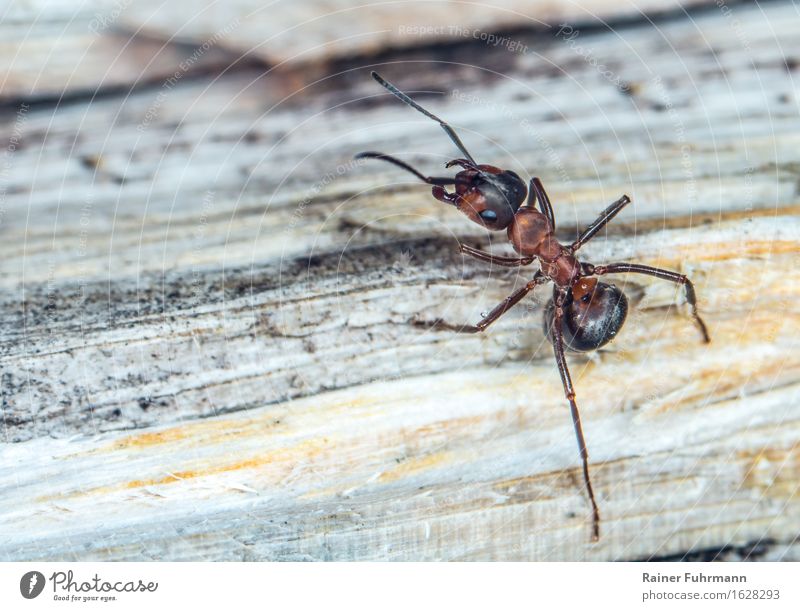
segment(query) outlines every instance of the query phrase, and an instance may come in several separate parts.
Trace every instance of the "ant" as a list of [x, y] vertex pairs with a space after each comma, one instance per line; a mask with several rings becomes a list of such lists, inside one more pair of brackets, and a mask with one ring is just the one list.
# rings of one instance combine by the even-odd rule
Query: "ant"
[[[614, 285], [598, 281], [596, 277], [616, 273], [635, 273], [648, 275], [682, 285], [695, 322], [705, 343], [711, 341], [706, 326], [698, 314], [694, 286], [686, 276], [675, 272], [633, 263], [614, 263], [598, 266], [578, 260], [575, 253], [621, 211], [632, 200], [625, 194], [607, 208], [568, 246], [559, 243], [555, 236], [556, 225], [552, 205], [539, 178], [533, 177], [527, 190], [523, 181], [515, 172], [476, 162], [451, 127], [373, 71], [372, 78], [406, 104], [439, 123], [464, 157], [447, 161], [446, 168], [456, 166], [463, 168], [453, 177], [428, 177], [401, 160], [383, 153], [361, 152], [355, 158], [373, 158], [391, 163], [411, 173], [432, 187], [432, 195], [437, 200], [454, 207], [473, 221], [493, 231], [505, 230], [518, 257], [497, 256], [460, 243], [461, 252], [482, 261], [505, 267], [521, 267], [538, 261], [540, 266], [531, 280], [496, 306], [475, 325], [451, 325], [440, 320], [415, 322], [417, 326], [448, 329], [465, 333], [481, 333], [540, 284], [553, 281], [553, 294], [544, 310], [544, 328], [546, 336], [552, 344], [565, 395], [569, 405], [582, 463], [583, 479], [592, 509], [592, 541], [599, 540], [600, 515], [589, 474], [588, 454], [575, 394], [564, 351], [587, 352], [601, 348], [615, 337], [625, 322], [628, 306], [624, 293]], [[444, 190], [447, 185], [454, 185], [454, 193]]]

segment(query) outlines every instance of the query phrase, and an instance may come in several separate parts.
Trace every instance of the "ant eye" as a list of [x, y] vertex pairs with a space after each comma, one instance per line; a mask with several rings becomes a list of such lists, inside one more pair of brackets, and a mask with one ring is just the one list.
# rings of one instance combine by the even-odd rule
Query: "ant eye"
[[485, 210], [479, 213], [479, 214], [482, 219], [486, 221], [492, 222], [497, 220], [497, 213], [491, 210]]

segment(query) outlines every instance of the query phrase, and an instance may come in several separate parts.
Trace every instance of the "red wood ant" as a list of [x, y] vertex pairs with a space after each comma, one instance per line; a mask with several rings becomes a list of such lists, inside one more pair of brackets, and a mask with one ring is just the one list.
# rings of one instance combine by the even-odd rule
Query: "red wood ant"
[[[432, 187], [432, 194], [437, 200], [455, 207], [473, 221], [493, 231], [505, 230], [514, 249], [521, 257], [498, 256], [461, 244], [461, 252], [485, 262], [508, 267], [526, 266], [538, 260], [540, 268], [529, 282], [502, 301], [475, 325], [451, 325], [440, 320], [414, 323], [422, 326], [448, 329], [468, 333], [483, 332], [538, 285], [550, 281], [554, 284], [553, 294], [544, 311], [544, 330], [553, 347], [566, 398], [569, 403], [582, 464], [584, 482], [592, 508], [592, 541], [598, 541], [600, 517], [589, 473], [588, 455], [575, 394], [565, 356], [565, 350], [580, 352], [596, 350], [614, 339], [625, 321], [628, 307], [624, 293], [615, 286], [598, 281], [595, 277], [615, 273], [636, 273], [648, 275], [683, 285], [692, 315], [706, 343], [710, 341], [707, 329], [697, 310], [694, 286], [685, 275], [634, 263], [615, 263], [597, 266], [577, 260], [575, 253], [621, 211], [632, 200], [625, 194], [606, 209], [568, 247], [559, 243], [555, 236], [555, 222], [552, 205], [539, 178], [533, 177], [528, 190], [516, 172], [476, 163], [452, 128], [373, 71], [372, 77], [397, 98], [438, 123], [465, 157], [448, 161], [446, 167], [458, 166], [462, 168], [454, 177], [433, 177], [424, 175], [403, 161], [382, 153], [362, 152], [356, 158], [373, 158], [389, 162], [411, 173]], [[446, 185], [454, 185], [454, 192], [445, 191]]]

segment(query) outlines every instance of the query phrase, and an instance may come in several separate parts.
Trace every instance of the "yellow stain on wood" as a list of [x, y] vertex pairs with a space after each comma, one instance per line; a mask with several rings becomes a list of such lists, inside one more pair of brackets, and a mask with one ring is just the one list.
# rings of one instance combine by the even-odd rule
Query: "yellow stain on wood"
[[411, 433], [414, 438], [436, 437], [443, 434], [446, 435], [451, 431], [455, 429], [465, 429], [477, 424], [485, 418], [482, 416], [471, 416], [438, 420], [415, 428]]
[[183, 426], [181, 427], [175, 427], [156, 432], [136, 434], [117, 441], [103, 448], [99, 448], [98, 451], [109, 451], [135, 447], [142, 448], [173, 442], [187, 438], [189, 435], [188, 427]]
[[[743, 379], [752, 388], [795, 380], [800, 372], [800, 353], [781, 349], [774, 344], [780, 337], [795, 338], [800, 330], [800, 316], [787, 313], [776, 319], [773, 310], [753, 311], [744, 322], [739, 319], [716, 320], [706, 317], [711, 333], [712, 343], [708, 345], [699, 342], [696, 329], [690, 319], [678, 319], [661, 322], [659, 354], [652, 359], [662, 359], [662, 368], [673, 370], [667, 359], [677, 358], [686, 362], [686, 368], [670, 378], [669, 382], [665, 380], [647, 385], [651, 393], [656, 394], [658, 407], [649, 412], [654, 414], [683, 409], [693, 409], [712, 396], [718, 400], [738, 395], [742, 391]], [[721, 347], [745, 353], [749, 352], [758, 353], [758, 358], [733, 360], [716, 356]], [[643, 343], [637, 344], [635, 336], [624, 339], [631, 344], [625, 348], [632, 360], [639, 362], [638, 349], [650, 350], [649, 345]]]
[[614, 347], [625, 346], [626, 351], [635, 352], [639, 349], [652, 350], [651, 344], [642, 345], [642, 335], [653, 339], [652, 328], [657, 324], [660, 351], [665, 354], [673, 352], [679, 354], [702, 353], [708, 350], [715, 351], [721, 345], [736, 346], [738, 350], [743, 346], [771, 345], [781, 338], [790, 338], [800, 333], [800, 315], [788, 310], [783, 310], [780, 317], [775, 317], [775, 308], [752, 309], [742, 317], [739, 312], [729, 313], [720, 311], [700, 312], [709, 328], [712, 343], [707, 345], [702, 342], [696, 326], [687, 314], [688, 306], [681, 304], [668, 316], [663, 315], [663, 306], [639, 308], [637, 315], [639, 319], [623, 331], [627, 332], [615, 341]]
[[378, 479], [382, 483], [392, 482], [415, 474], [445, 462], [452, 457], [452, 452], [439, 452], [405, 460], [399, 463], [397, 467], [382, 473]]
[[800, 444], [796, 444], [787, 449], [764, 448], [757, 452], [743, 452], [739, 454], [745, 461], [743, 487], [761, 491], [762, 495], [772, 498], [789, 500], [800, 496]]
[[[790, 216], [800, 215], [800, 205], [784, 205], [776, 208], [755, 208], [751, 210], [721, 210], [715, 213], [695, 213], [691, 215], [680, 215], [663, 218], [654, 218], [636, 219], [635, 227], [631, 222], [615, 221], [615, 232], [627, 227], [631, 231], [635, 230], [639, 233], [653, 232], [666, 229], [679, 229], [745, 220], [763, 217]], [[587, 205], [582, 203], [581, 206]]]
[[[155, 432], [137, 433], [88, 451], [64, 455], [65, 459], [124, 450], [148, 450], [155, 446], [185, 441], [190, 442], [194, 445], [217, 445], [234, 437], [241, 438], [263, 436], [267, 432], [271, 435], [283, 435], [280, 427], [285, 417], [302, 417], [314, 410], [313, 399], [305, 401], [301, 400], [293, 402], [296, 407], [289, 416], [285, 405], [279, 404], [261, 414], [244, 418], [239, 414], [221, 420], [188, 422]], [[325, 405], [326, 414], [331, 418], [339, 416], [351, 419], [374, 417], [375, 410], [371, 408], [385, 401], [385, 397], [376, 394], [347, 398], [331, 402]]]
[[279, 427], [286, 409], [279, 405], [275, 411], [271, 409], [254, 417], [249, 415], [244, 419], [239, 414], [223, 420], [189, 422], [155, 432], [134, 434], [85, 452], [66, 455], [63, 458], [70, 458], [126, 450], [146, 450], [155, 446], [188, 440], [194, 445], [201, 443], [206, 444], [215, 444], [235, 436], [250, 437], [258, 435], [263, 436], [267, 431], [271, 434], [281, 434]]
[[[217, 463], [206, 460], [194, 468], [171, 472], [164, 476], [155, 478], [133, 480], [111, 485], [38, 497], [35, 501], [46, 502], [60, 499], [94, 495], [103, 495], [124, 490], [165, 485], [224, 473], [255, 469], [267, 466], [292, 468], [296, 465], [304, 463], [320, 454], [330, 442], [326, 437], [301, 442], [293, 446], [262, 454], [255, 455], [245, 459], [226, 463]], [[285, 475], [284, 470], [280, 469], [276, 482]]]
[[730, 240], [723, 242], [703, 242], [688, 244], [676, 245], [660, 251], [656, 257], [648, 257], [646, 251], [640, 256], [634, 257], [637, 262], [677, 271], [688, 261], [695, 265], [700, 265], [715, 262], [750, 259], [760, 257], [761, 259], [786, 255], [796, 256], [798, 249], [798, 242], [790, 240], [773, 240], [739, 242]]

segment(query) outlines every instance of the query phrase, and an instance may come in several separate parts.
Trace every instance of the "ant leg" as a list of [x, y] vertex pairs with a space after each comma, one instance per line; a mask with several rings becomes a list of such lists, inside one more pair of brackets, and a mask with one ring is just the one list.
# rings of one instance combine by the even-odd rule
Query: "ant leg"
[[536, 286], [547, 281], [547, 278], [538, 270], [533, 279], [525, 285], [513, 293], [494, 308], [476, 325], [455, 325], [447, 323], [440, 319], [432, 321], [414, 321], [414, 325], [418, 327], [451, 330], [456, 332], [473, 334], [482, 332], [490, 325], [498, 319], [526, 296]]
[[588, 460], [588, 452], [582, 428], [580, 416], [570, 375], [566, 361], [561, 327], [563, 314], [563, 303], [567, 294], [555, 291], [555, 311], [551, 329], [554, 351], [566, 398], [569, 402], [575, 432], [582, 462], [584, 483], [592, 506], [592, 541], [599, 541], [599, 532], [600, 516], [589, 473]]
[[447, 177], [432, 177], [424, 175], [408, 164], [392, 156], [378, 152], [369, 151], [356, 154], [355, 159], [369, 158], [387, 161], [411, 173], [424, 182], [428, 184], [441, 186], [455, 184], [455, 178]]
[[601, 275], [611, 273], [624, 273], [628, 272], [649, 275], [683, 285], [685, 289], [686, 299], [691, 308], [692, 315], [703, 337], [704, 343], [710, 343], [710, 338], [705, 323], [699, 315], [697, 310], [696, 295], [693, 283], [684, 275], [678, 273], [638, 264], [622, 263], [603, 265], [594, 267], [592, 271], [593, 275]]
[[459, 248], [461, 252], [482, 261], [491, 263], [499, 266], [512, 267], [518, 267], [528, 265], [532, 263], [535, 258], [531, 257], [521, 258], [498, 256], [479, 250], [462, 243]]
[[632, 200], [627, 195], [623, 195], [620, 199], [613, 203], [602, 212], [596, 220], [587, 227], [576, 241], [569, 247], [572, 252], [576, 251], [587, 242], [609, 222]]
[[550, 223], [551, 229], [555, 232], [555, 222], [553, 210], [551, 203], [539, 177], [533, 177], [530, 183], [528, 198], [526, 205], [529, 207], [533, 207], [535, 201], [538, 201], [540, 208]]

